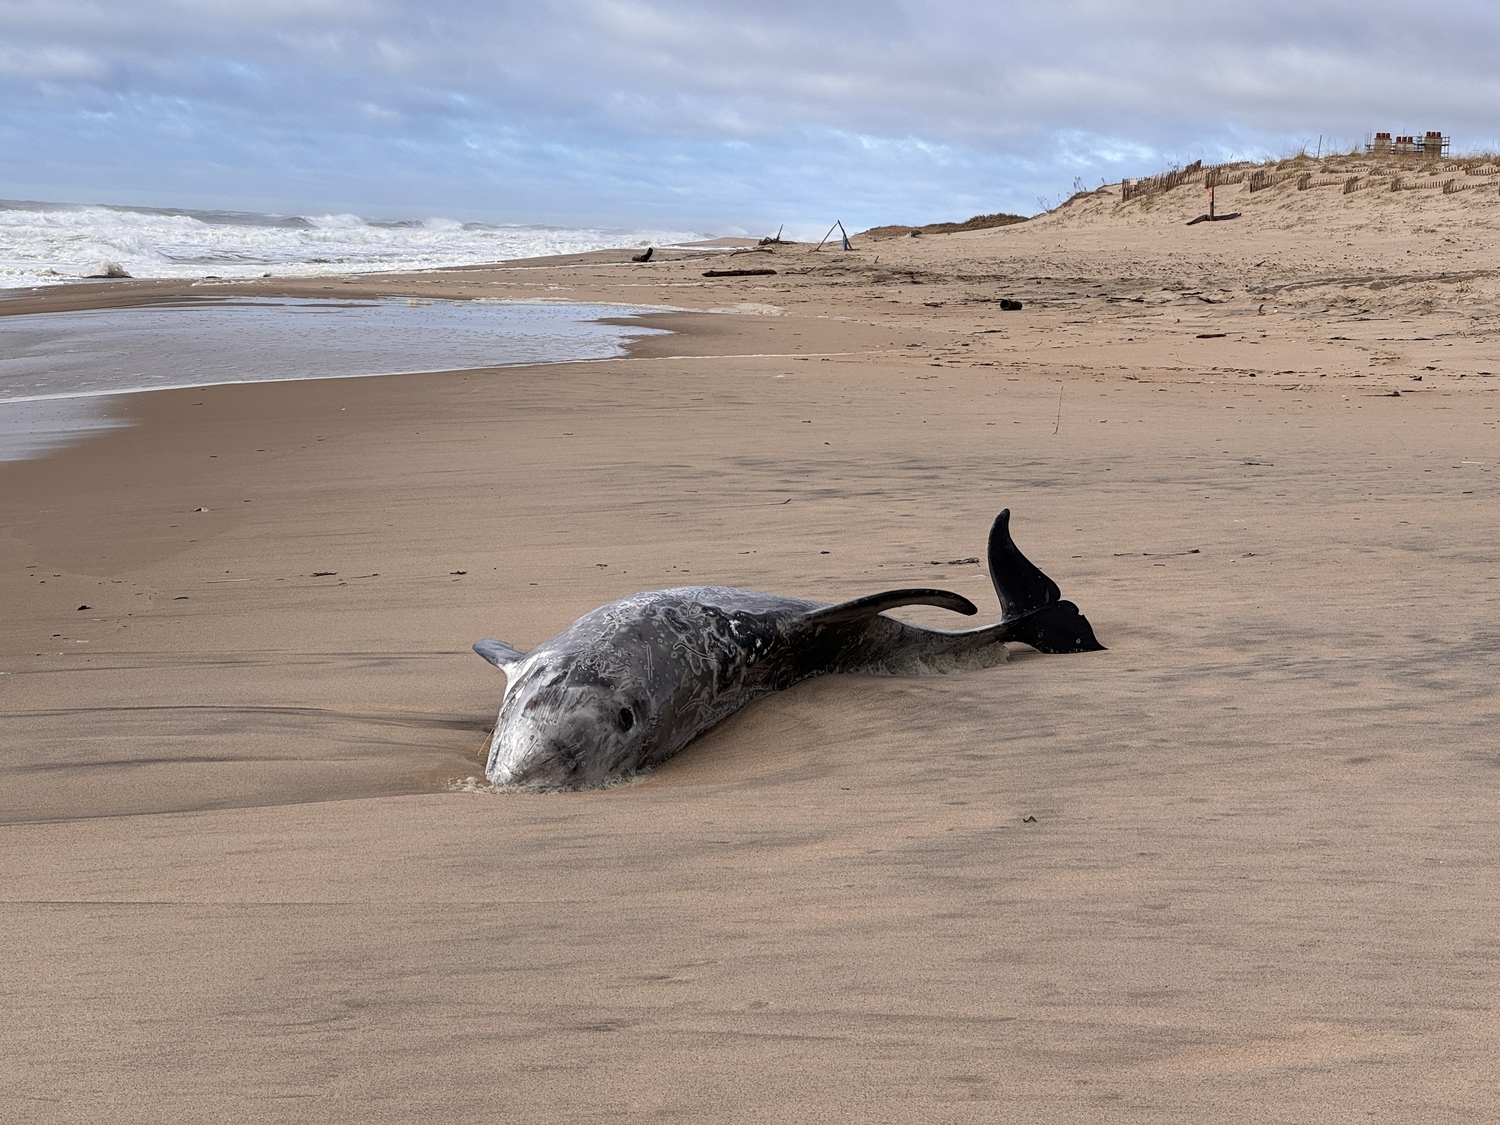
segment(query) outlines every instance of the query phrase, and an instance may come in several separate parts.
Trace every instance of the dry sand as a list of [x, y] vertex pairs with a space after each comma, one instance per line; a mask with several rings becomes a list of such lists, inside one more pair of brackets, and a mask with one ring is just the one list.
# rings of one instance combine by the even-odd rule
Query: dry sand
[[[1183, 226], [1203, 205], [1198, 188], [1126, 205], [1100, 194], [1017, 228], [700, 260], [684, 250], [637, 267], [624, 254], [356, 281], [99, 285], [41, 295], [41, 306], [209, 291], [613, 299], [739, 314], [673, 313], [624, 360], [536, 368], [164, 392], [119, 400], [134, 423], [37, 462], [0, 466], [0, 835], [4, 848], [0, 1118], [30, 1121], [525, 1121], [940, 1122], [1473, 1121], [1498, 1116], [1500, 809], [1495, 683], [1499, 654], [1500, 201], [1495, 191], [1362, 193], [1282, 188], [1218, 195], [1236, 222]], [[994, 607], [977, 555], [990, 519], [1006, 505], [1019, 543], [1088, 614], [1109, 651], [925, 679], [825, 678], [752, 706], [645, 780], [603, 792], [546, 796], [454, 791], [448, 782], [476, 774], [502, 682], [467, 646], [484, 634], [532, 645], [604, 600], [642, 588], [708, 580], [830, 600], [904, 584], [944, 584]], [[776, 267], [774, 277], [704, 280], [703, 268]]]

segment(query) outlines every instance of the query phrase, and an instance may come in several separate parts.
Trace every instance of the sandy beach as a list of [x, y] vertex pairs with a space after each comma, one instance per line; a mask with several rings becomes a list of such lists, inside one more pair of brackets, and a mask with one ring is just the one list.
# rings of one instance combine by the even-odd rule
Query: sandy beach
[[[1500, 761], [1495, 683], [1500, 666], [1500, 199], [1493, 180], [1464, 192], [1218, 187], [1229, 222], [1185, 225], [1206, 203], [1192, 186], [1123, 204], [1117, 186], [1015, 227], [719, 254], [673, 249], [639, 265], [624, 251], [358, 279], [95, 283], [3, 300], [0, 315], [214, 294], [597, 301], [671, 308], [637, 322], [666, 329], [617, 360], [433, 374], [183, 389], [113, 399], [124, 425], [42, 459], [0, 465], [0, 837], [3, 841], [0, 1119], [37, 1122], [578, 1121], [871, 1122], [1472, 1122], [1498, 1114]], [[1017, 543], [1088, 614], [1108, 652], [1062, 657], [1016, 648], [1006, 666], [939, 677], [818, 679], [752, 705], [647, 778], [604, 791], [548, 795], [474, 792], [504, 680], [468, 648], [483, 635], [530, 647], [614, 596], [673, 584], [723, 583], [830, 601], [911, 584], [954, 588], [999, 617], [980, 557], [990, 520], [1008, 506]], [[917, 608], [899, 616], [953, 628], [953, 615]]]

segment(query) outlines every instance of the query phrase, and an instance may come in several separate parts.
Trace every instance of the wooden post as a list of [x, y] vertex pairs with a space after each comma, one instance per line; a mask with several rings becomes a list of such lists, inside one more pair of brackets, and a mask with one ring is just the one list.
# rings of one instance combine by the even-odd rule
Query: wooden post
[[836, 228], [841, 234], [841, 248], [844, 250], [852, 250], [847, 233], [840, 220], [836, 220], [834, 225], [829, 230], [814, 249], [814, 252], [821, 249], [822, 245], [826, 244]]

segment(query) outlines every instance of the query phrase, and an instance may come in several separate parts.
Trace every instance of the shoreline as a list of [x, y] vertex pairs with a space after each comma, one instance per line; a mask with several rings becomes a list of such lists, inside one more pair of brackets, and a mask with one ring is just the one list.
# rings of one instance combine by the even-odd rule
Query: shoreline
[[[407, 1119], [465, 1122], [494, 1110], [496, 1072], [516, 1119], [676, 1115], [702, 1120], [992, 1118], [1042, 1106], [1051, 1122], [1297, 1119], [1315, 1099], [1343, 1119], [1480, 1120], [1493, 1110], [1493, 1013], [1474, 1000], [1492, 940], [1484, 907], [1500, 890], [1500, 802], [1491, 794], [1500, 387], [1495, 294], [1464, 258], [1500, 249], [1500, 228], [1434, 192], [1417, 234], [1386, 221], [1407, 198], [1372, 200], [1373, 224], [1353, 248], [1271, 223], [1183, 227], [1170, 199], [1136, 225], [1062, 221], [875, 243], [846, 255], [789, 247], [756, 257], [777, 275], [709, 280], [695, 264], [468, 270], [393, 294], [678, 298], [626, 360], [387, 377], [241, 384], [128, 397], [136, 422], [41, 460], [0, 464], [0, 793], [16, 1063], [0, 1090], [36, 1120]], [[503, 681], [467, 645], [489, 635], [527, 649], [607, 600], [643, 589], [711, 581], [834, 602], [888, 588], [944, 586], [999, 614], [978, 555], [1002, 506], [1018, 544], [1088, 616], [1108, 651], [921, 678], [826, 677], [756, 702], [636, 784], [548, 796], [454, 792], [448, 781], [476, 775]], [[1246, 196], [1272, 218], [1315, 203], [1289, 191]], [[306, 282], [306, 295], [353, 294], [409, 283]], [[952, 615], [917, 607], [911, 619], [952, 628]], [[737, 304], [781, 315], [704, 315]]]
[[[501, 303], [551, 309], [567, 306], [604, 315], [579, 318], [579, 323], [605, 324], [624, 330], [615, 345], [617, 356], [561, 356], [553, 360], [505, 359], [476, 368], [468, 363], [379, 371], [320, 372], [306, 375], [288, 374], [280, 369], [258, 375], [244, 374], [226, 378], [205, 377], [197, 380], [151, 386], [91, 387], [85, 389], [11, 396], [0, 400], [0, 410], [9, 410], [10, 419], [0, 419], [17, 432], [19, 452], [6, 457], [6, 447], [0, 444], [0, 462], [44, 457], [121, 425], [129, 410], [114, 399], [168, 390], [198, 390], [248, 383], [279, 383], [308, 380], [334, 380], [444, 374], [448, 372], [516, 368], [542, 368], [560, 363], [575, 363], [630, 359], [630, 343], [666, 329], [655, 329], [639, 319], [688, 312], [666, 306], [627, 305], [623, 302], [597, 303], [569, 302], [562, 300], [533, 300]], [[182, 296], [179, 292], [156, 297], [149, 294], [93, 294], [62, 290], [54, 307], [44, 299], [52, 294], [33, 294], [25, 310], [8, 314], [26, 317], [84, 311], [108, 311], [121, 308], [182, 309], [188, 302], [213, 309], [213, 303], [240, 300], [241, 296], [225, 297]], [[23, 427], [27, 420], [14, 409], [50, 405], [80, 404], [76, 425], [69, 428], [53, 418], [46, 427], [52, 438], [27, 442]], [[505, 344], [495, 346], [496, 358], [526, 344], [525, 326], [516, 326], [519, 331], [504, 333]], [[318, 348], [307, 348], [303, 353], [309, 366], [326, 369], [330, 361]], [[336, 353], [332, 366], [346, 366], [351, 361]], [[453, 346], [434, 341], [438, 351]], [[276, 333], [272, 326], [265, 326], [263, 332]], [[431, 305], [431, 299], [422, 299], [422, 305]], [[383, 298], [385, 303], [400, 299]], [[309, 300], [300, 296], [289, 300]]]
[[[101, 389], [90, 389], [18, 396], [0, 399], [0, 405], [116, 397], [164, 391], [200, 389], [254, 382], [283, 382], [327, 379], [372, 378], [437, 374], [458, 371], [529, 366], [538, 367], [562, 363], [598, 362], [630, 358], [628, 353], [614, 356], [568, 357], [545, 361], [525, 360], [501, 361], [480, 366], [464, 365], [298, 376], [265, 376], [258, 378], [217, 379], [212, 381]], [[688, 310], [664, 309], [659, 310], [621, 304], [613, 307], [639, 310], [636, 315], [614, 314], [592, 318], [592, 322], [610, 324], [627, 329], [638, 326], [639, 317], [684, 312]], [[118, 305], [100, 305], [83, 309], [49, 310], [45, 311], [99, 311], [122, 307]], [[572, 302], [524, 302], [542, 307], [554, 307], [576, 304]], [[585, 308], [601, 307], [593, 303], [579, 303], [576, 307]], [[17, 315], [45, 315], [45, 312], [31, 312]], [[621, 345], [622, 351], [628, 346], [629, 334]]]

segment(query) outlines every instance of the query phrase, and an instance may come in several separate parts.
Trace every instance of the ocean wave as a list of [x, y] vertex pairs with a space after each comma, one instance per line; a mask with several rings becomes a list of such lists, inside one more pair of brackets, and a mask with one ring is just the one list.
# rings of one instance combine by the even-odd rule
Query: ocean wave
[[227, 277], [298, 276], [415, 270], [613, 248], [665, 245], [708, 237], [700, 232], [488, 224], [441, 217], [372, 219], [352, 214], [283, 215], [228, 211], [0, 201], [0, 289], [62, 282], [95, 273], [102, 262], [115, 263], [137, 278]]

